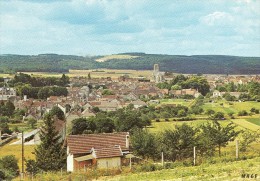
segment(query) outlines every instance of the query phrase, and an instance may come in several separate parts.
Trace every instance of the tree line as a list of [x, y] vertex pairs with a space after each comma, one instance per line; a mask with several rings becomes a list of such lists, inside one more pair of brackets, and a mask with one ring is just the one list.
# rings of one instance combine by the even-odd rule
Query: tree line
[[161, 89], [175, 90], [188, 89], [194, 89], [199, 91], [204, 97], [210, 91], [210, 87], [207, 81], [204, 77], [200, 76], [195, 76], [189, 77], [182, 75], [178, 75], [172, 79], [169, 83], [165, 82], [159, 83], [156, 85]]
[[[64, 55], [50, 54], [32, 55], [34, 56], [26, 55], [0, 55], [0, 72], [8, 73], [21, 72], [66, 72], [70, 69], [94, 69], [98, 68], [121, 69], [146, 70], [152, 70], [153, 65], [159, 63], [161, 71], [168, 71], [182, 73], [195, 74], [200, 73], [207, 74], [259, 74], [260, 66], [259, 61], [259, 57], [243, 57], [229, 56], [207, 55], [185, 56], [181, 55], [166, 55], [138, 53], [125, 53], [128, 55], [137, 56], [129, 61], [129, 58], [124, 61], [118, 61], [118, 59], [114, 59], [103, 62], [94, 61], [103, 56], [82, 56]], [[53, 66], [54, 63], [57, 66]]]
[[22, 97], [27, 94], [28, 98], [40, 99], [46, 99], [51, 96], [67, 96], [68, 92], [66, 87], [69, 83], [69, 77], [64, 74], [60, 78], [54, 77], [33, 77], [27, 74], [20, 73], [16, 75], [15, 74], [14, 79], [8, 82], [9, 85], [15, 87], [17, 94], [17, 95]]
[[[243, 131], [237, 131], [235, 126], [233, 122], [231, 122], [225, 126], [218, 121], [214, 120], [206, 123], [200, 126], [193, 127], [185, 123], [180, 125], [176, 125], [174, 129], [168, 129], [156, 134], [149, 132], [149, 130], [137, 129], [134, 130], [131, 136], [131, 145], [134, 153], [140, 156], [145, 159], [159, 159], [162, 151], [165, 157], [165, 160], [172, 161], [182, 160], [193, 157], [193, 147], [196, 147], [197, 154], [201, 156], [214, 156], [217, 150], [219, 156], [221, 156], [221, 152], [222, 148], [227, 146], [229, 142], [234, 141], [237, 137]], [[244, 139], [244, 144], [248, 144], [247, 139]], [[251, 135], [253, 133], [246, 133]]]

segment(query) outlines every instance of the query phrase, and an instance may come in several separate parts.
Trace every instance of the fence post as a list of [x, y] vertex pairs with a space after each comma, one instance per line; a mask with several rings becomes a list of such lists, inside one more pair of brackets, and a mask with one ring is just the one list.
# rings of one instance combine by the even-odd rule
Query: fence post
[[236, 159], [240, 158], [239, 157], [239, 140], [236, 140]]
[[130, 171], [132, 168], [132, 155], [130, 153]]
[[196, 164], [196, 147], [194, 145], [193, 150], [194, 154], [194, 158], [193, 163], [195, 167]]
[[161, 156], [162, 167], [163, 165], [164, 167], [164, 155], [162, 151]]

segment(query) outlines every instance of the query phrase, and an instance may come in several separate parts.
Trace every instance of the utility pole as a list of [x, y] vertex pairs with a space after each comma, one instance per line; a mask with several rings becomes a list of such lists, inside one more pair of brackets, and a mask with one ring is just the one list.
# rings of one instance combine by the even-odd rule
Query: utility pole
[[24, 133], [22, 130], [22, 168], [21, 179], [24, 179]]

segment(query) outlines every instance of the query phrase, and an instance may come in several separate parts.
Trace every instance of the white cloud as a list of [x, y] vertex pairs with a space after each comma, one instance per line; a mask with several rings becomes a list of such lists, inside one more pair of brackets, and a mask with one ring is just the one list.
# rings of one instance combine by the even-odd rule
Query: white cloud
[[[52, 0], [41, 1], [39, 4], [36, 0], [17, 1], [8, 1], [0, 0], [0, 53], [8, 53], [35, 54], [48, 52], [70, 54], [104, 54], [134, 51], [153, 53], [178, 54], [225, 54], [242, 55], [251, 54], [260, 56], [259, 48], [260, 32], [260, 0], [253, 1], [245, 0], [226, 0], [210, 1], [206, 0], [196, 1], [190, 0], [177, 2], [170, 0], [161, 1], [155, 0]], [[241, 47], [245, 48], [242, 53]]]
[[214, 12], [205, 16], [200, 19], [202, 23], [206, 23], [205, 24], [210, 26], [219, 25], [227, 25], [234, 21], [234, 18], [228, 13], [224, 12], [220, 12], [216, 11], [218, 12]]

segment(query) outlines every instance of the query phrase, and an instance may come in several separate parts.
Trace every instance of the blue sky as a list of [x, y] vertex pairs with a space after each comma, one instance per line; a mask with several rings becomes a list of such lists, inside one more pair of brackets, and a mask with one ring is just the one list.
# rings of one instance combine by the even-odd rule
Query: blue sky
[[31, 54], [50, 53], [84, 55], [98, 55], [113, 54], [127, 52], [141, 52], [158, 54], [189, 55], [215, 54], [222, 55], [253, 56], [260, 56], [260, 0], [37, 0], [0, 0], [0, 54]]

